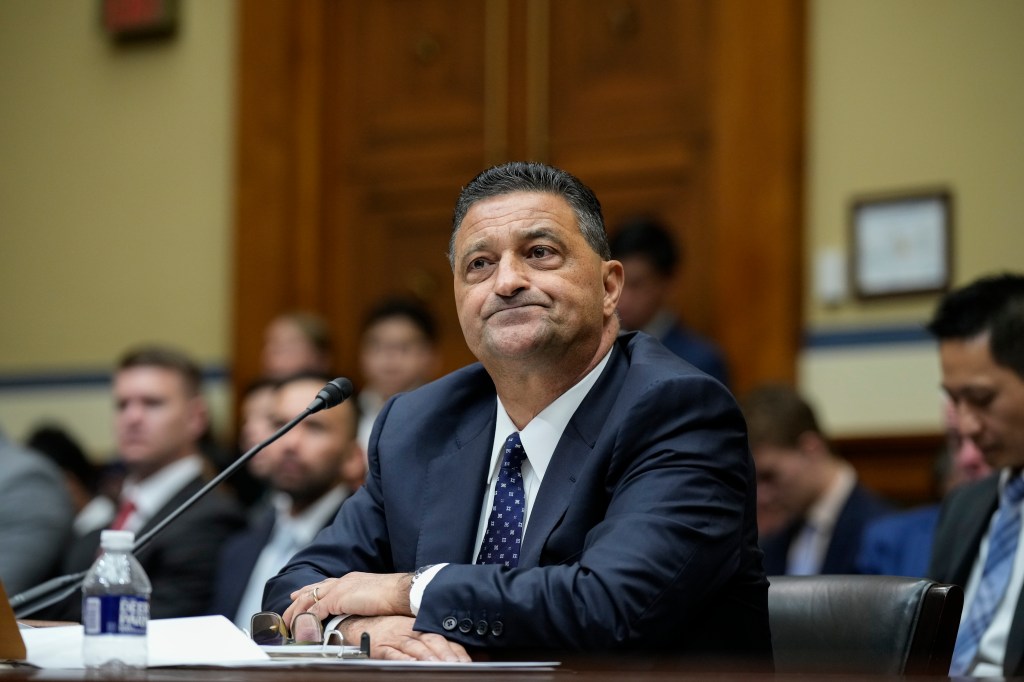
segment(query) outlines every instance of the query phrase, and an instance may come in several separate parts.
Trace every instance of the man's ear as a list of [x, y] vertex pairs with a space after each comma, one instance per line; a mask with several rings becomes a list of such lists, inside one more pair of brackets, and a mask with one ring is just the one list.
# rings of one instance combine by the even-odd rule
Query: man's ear
[[603, 282], [605, 294], [604, 299], [604, 311], [606, 318], [614, 314], [624, 286], [624, 270], [622, 264], [618, 261], [614, 260], [602, 261], [602, 268]]
[[187, 427], [192, 440], [197, 443], [209, 426], [210, 421], [208, 405], [202, 396], [195, 396], [189, 399], [188, 411], [189, 410]]

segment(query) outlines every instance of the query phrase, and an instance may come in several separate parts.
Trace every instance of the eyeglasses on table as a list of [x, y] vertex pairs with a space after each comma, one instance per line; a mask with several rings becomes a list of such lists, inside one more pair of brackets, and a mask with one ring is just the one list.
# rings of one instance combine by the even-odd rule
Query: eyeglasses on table
[[[313, 613], [303, 612], [296, 615], [292, 621], [290, 630], [281, 615], [266, 610], [252, 615], [250, 622], [250, 635], [253, 641], [273, 657], [282, 657], [308, 655], [329, 656], [343, 658], [370, 658], [370, 641], [368, 633], [363, 633], [359, 647], [344, 645], [341, 633], [336, 629], [329, 630], [325, 633], [320, 619]], [[336, 638], [337, 644], [330, 644]]]

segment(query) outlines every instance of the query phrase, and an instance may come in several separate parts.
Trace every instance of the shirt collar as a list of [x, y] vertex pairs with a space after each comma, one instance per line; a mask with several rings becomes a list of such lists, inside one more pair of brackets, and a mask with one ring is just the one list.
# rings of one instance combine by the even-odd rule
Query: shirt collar
[[349, 492], [345, 486], [339, 485], [329, 491], [298, 515], [292, 516], [290, 512], [291, 506], [291, 500], [286, 495], [282, 495], [285, 504], [280, 504], [279, 499], [275, 498], [276, 518], [275, 533], [286, 531], [293, 537], [298, 544], [305, 545], [311, 542], [316, 535], [333, 517], [340, 506], [348, 496]]
[[190, 482], [201, 475], [203, 471], [203, 461], [199, 455], [193, 453], [170, 464], [140, 481], [129, 479], [125, 482], [122, 499], [131, 499], [135, 507], [140, 523], [144, 524], [154, 517], [174, 496]]
[[856, 484], [856, 474], [852, 466], [846, 462], [842, 462], [836, 476], [825, 493], [810, 509], [807, 516], [808, 520], [819, 530], [831, 529], [835, 524], [845, 503]]
[[[560, 396], [537, 415], [519, 432], [522, 445], [527, 454], [527, 459], [539, 478], [543, 479], [547, 467], [564, 430], [580, 405], [599, 378], [611, 355], [610, 348], [601, 361], [578, 382]], [[497, 464], [500, 458], [505, 438], [517, 430], [498, 396], [495, 445], [492, 452], [489, 482], [497, 472]]]

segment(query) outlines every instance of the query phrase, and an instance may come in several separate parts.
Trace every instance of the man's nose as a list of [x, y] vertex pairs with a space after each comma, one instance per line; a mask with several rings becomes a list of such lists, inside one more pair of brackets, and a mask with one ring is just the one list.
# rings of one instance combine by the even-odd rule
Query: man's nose
[[494, 289], [495, 293], [502, 296], [511, 296], [530, 285], [526, 267], [522, 260], [511, 254], [504, 254], [497, 264]]
[[962, 438], [967, 439], [977, 435], [981, 430], [981, 422], [976, 413], [971, 407], [964, 402], [961, 402], [957, 410], [957, 422], [956, 426]]
[[128, 403], [120, 407], [119, 416], [122, 421], [130, 423], [138, 421], [143, 414], [143, 410], [141, 405], [137, 403]]

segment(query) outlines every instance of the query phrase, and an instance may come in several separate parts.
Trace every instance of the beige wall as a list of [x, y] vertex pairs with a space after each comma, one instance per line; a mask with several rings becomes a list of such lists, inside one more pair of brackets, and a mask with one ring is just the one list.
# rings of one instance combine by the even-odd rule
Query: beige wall
[[[813, 258], [822, 249], [846, 250], [848, 202], [857, 195], [941, 185], [950, 188], [954, 197], [954, 284], [963, 284], [984, 273], [1007, 269], [1024, 270], [1024, 76], [1024, 2], [1015, 0], [811, 0], [809, 42], [806, 282], [814, 282]], [[939, 428], [938, 368], [932, 343], [805, 350], [800, 363], [801, 386], [814, 397], [834, 433], [919, 431]], [[896, 302], [859, 302], [849, 299], [833, 307], [822, 304], [810, 286], [804, 300], [808, 327], [813, 331], [916, 325], [927, 320], [936, 300], [933, 295]]]
[[[184, 0], [178, 37], [165, 43], [118, 48], [99, 29], [98, 2], [74, 0], [4, 0], [0, 7], [0, 250], [0, 374], [104, 372], [127, 345], [153, 340], [177, 344], [208, 366], [224, 367], [228, 350], [229, 314], [234, 3], [227, 0]], [[71, 390], [0, 391], [0, 424], [16, 438], [39, 416], [64, 417], [93, 449], [105, 449], [110, 443], [105, 410], [83, 407], [83, 390], [106, 403], [104, 386]]]
[[[36, 373], [105, 371], [123, 347], [150, 338], [179, 344], [212, 368], [228, 364], [234, 3], [228, 0], [183, 0], [180, 35], [168, 44], [116, 50], [98, 30], [96, 3], [82, 0], [3, 0], [0, 4], [0, 262], [0, 377]], [[845, 249], [848, 201], [858, 194], [942, 184], [955, 196], [955, 279], [960, 284], [993, 269], [1022, 268], [1024, 197], [1024, 39], [1024, 3], [1017, 0], [810, 0], [809, 43], [806, 281], [813, 282], [813, 257], [821, 248]], [[938, 429], [938, 373], [930, 343], [805, 350], [800, 359], [801, 386], [813, 397], [834, 434]], [[97, 453], [110, 448], [105, 386], [0, 389], [0, 425], [17, 438], [40, 416], [60, 417]], [[804, 305], [811, 332], [920, 324], [934, 305], [933, 297], [903, 302], [819, 304], [809, 289]], [[212, 386], [221, 415], [227, 403], [223, 383]]]

